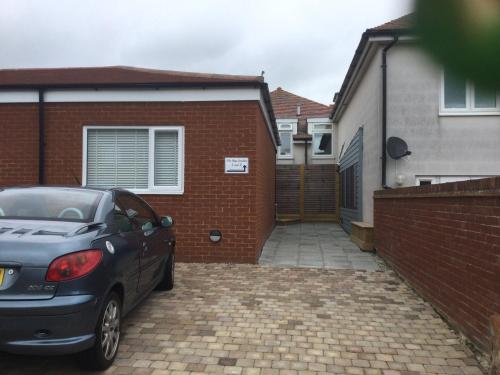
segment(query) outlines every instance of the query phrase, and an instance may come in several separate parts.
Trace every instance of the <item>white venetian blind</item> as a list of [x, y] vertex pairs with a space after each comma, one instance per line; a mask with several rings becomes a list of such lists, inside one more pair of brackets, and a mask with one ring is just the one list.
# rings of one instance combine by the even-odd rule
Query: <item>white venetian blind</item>
[[154, 162], [154, 186], [178, 186], [178, 159], [179, 155], [178, 144], [178, 131], [155, 131], [155, 144], [154, 151], [155, 149]]
[[142, 189], [148, 189], [148, 157], [149, 133], [147, 129], [87, 129], [87, 186], [108, 188], [115, 187]]

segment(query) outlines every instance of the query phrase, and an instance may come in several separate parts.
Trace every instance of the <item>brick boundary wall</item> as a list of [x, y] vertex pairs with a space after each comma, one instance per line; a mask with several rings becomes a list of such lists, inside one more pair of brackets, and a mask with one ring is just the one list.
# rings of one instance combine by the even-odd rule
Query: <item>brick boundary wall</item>
[[374, 192], [374, 212], [375, 246], [378, 253], [385, 260], [447, 319], [452, 326], [462, 333], [481, 350], [489, 352], [491, 348], [489, 326], [491, 317], [500, 312], [500, 177], [486, 179], [379, 191]]

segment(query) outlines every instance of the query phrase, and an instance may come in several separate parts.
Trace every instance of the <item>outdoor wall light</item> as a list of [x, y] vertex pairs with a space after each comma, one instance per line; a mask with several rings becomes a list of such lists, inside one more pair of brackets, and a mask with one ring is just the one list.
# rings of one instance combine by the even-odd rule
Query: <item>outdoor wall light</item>
[[403, 174], [398, 174], [396, 177], [396, 182], [398, 186], [400, 186], [404, 185], [406, 178], [407, 177]]
[[218, 230], [211, 230], [209, 233], [209, 237], [211, 241], [215, 243], [219, 242], [222, 238], [222, 233]]

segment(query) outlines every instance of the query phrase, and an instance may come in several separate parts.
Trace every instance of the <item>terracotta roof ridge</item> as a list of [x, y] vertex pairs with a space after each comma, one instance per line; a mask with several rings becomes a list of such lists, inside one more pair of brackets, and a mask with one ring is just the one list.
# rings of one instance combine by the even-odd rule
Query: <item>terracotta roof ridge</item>
[[377, 26], [367, 29], [367, 31], [378, 31], [401, 30], [403, 29], [408, 30], [413, 27], [413, 21], [416, 13], [412, 12], [396, 18]]
[[329, 107], [328, 105], [321, 103], [318, 102], [304, 97], [293, 93], [283, 89], [282, 87], [278, 87], [278, 88], [272, 91], [271, 94], [279, 92], [283, 92], [298, 99], [313, 103], [322, 106], [326, 108], [324, 109], [328, 109]]

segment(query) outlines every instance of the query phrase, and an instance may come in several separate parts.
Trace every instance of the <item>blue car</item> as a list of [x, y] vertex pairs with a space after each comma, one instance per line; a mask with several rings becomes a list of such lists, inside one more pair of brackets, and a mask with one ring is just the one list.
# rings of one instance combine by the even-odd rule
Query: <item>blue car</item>
[[159, 217], [147, 203], [135, 194], [121, 189], [102, 190], [98, 189], [62, 187], [24, 187], [0, 189], [0, 350], [17, 354], [44, 355], [78, 353], [79, 363], [86, 368], [96, 370], [106, 369], [112, 364], [119, 348], [121, 319], [154, 289], [169, 290], [173, 288], [175, 264], [175, 238], [172, 230], [173, 220], [170, 216]]

